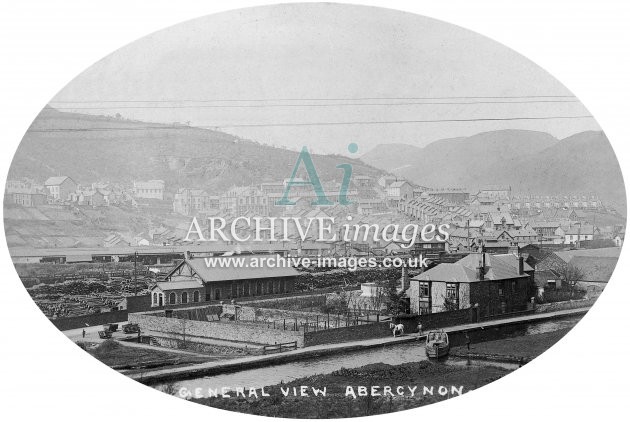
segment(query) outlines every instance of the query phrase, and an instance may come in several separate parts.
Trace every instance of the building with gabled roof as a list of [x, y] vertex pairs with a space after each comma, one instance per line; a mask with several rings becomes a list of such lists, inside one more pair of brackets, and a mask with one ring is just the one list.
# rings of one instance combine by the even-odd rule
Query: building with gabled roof
[[44, 185], [48, 190], [53, 199], [56, 200], [66, 201], [70, 196], [70, 194], [74, 193], [78, 186], [76, 182], [67, 176], [54, 176], [49, 178], [45, 181]]
[[150, 180], [148, 181], [133, 181], [133, 187], [134, 195], [138, 198], [163, 200], [164, 198], [165, 182], [162, 180]]
[[410, 183], [405, 180], [398, 180], [391, 183], [387, 188], [387, 201], [395, 205], [401, 201], [405, 201], [413, 198], [413, 187]]
[[557, 251], [548, 253], [536, 266], [537, 271], [552, 270], [558, 277], [547, 279], [547, 282], [555, 287], [559, 287], [568, 281], [563, 279], [563, 274], [566, 274], [568, 268], [573, 267], [579, 269], [581, 276], [579, 280], [571, 280], [579, 285], [588, 285], [597, 284], [601, 286], [608, 282], [618, 261], [620, 253], [620, 248], [616, 247], [609, 248], [587, 249], [580, 249], [564, 251]]
[[[210, 301], [277, 294], [289, 293], [294, 290], [295, 280], [299, 273], [295, 268], [289, 266], [277, 265], [278, 260], [286, 259], [276, 254], [262, 255], [204, 256], [195, 257], [187, 252], [184, 260], [175, 265], [173, 269], [165, 276], [164, 280], [159, 282], [151, 289], [152, 301], [152, 306], [177, 305]], [[251, 266], [255, 261], [260, 265], [255, 267]]]
[[534, 269], [524, 262], [524, 259], [513, 254], [492, 255], [487, 253], [472, 253], [454, 263], [443, 263], [412, 278], [408, 293], [412, 313], [432, 313], [458, 309], [477, 308], [480, 316], [489, 316], [527, 309], [531, 294], [534, 290], [533, 280]]

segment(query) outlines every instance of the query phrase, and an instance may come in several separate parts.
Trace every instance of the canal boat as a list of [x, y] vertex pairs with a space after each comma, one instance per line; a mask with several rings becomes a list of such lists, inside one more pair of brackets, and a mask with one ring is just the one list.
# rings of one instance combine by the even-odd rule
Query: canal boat
[[426, 338], [426, 344], [425, 349], [426, 353], [429, 358], [440, 358], [449, 354], [450, 348], [448, 334], [442, 330], [434, 330], [428, 332]]

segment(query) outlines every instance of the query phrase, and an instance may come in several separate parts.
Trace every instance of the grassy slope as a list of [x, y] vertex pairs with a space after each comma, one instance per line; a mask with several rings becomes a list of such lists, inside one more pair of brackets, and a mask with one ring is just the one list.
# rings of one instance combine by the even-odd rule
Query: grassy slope
[[422, 390], [422, 386], [435, 386], [435, 392], [439, 386], [463, 386], [466, 392], [487, 384], [507, 374], [508, 370], [492, 366], [474, 367], [460, 367], [424, 361], [400, 365], [375, 364], [353, 369], [342, 369], [327, 375], [317, 375], [297, 380], [281, 386], [290, 387], [311, 386], [317, 388], [327, 387], [327, 397], [283, 397], [279, 385], [264, 389], [271, 397], [246, 399], [241, 397], [228, 399], [220, 398], [192, 399], [194, 402], [223, 409], [266, 416], [293, 418], [330, 418], [353, 417], [385, 413], [413, 408], [444, 400], [449, 397], [436, 394], [423, 396], [418, 394], [413, 397], [395, 398], [373, 397], [373, 398], [345, 396], [346, 386], [353, 386], [373, 386], [419, 386], [417, 390]]
[[[14, 158], [10, 171], [11, 177], [27, 176], [42, 181], [51, 175], [62, 174], [68, 175], [80, 184], [101, 180], [117, 181], [129, 183], [135, 179], [162, 179], [166, 181], [168, 191], [183, 186], [197, 187], [216, 193], [235, 185], [258, 184], [262, 182], [279, 182], [289, 177], [297, 159], [297, 152], [260, 144], [252, 141], [243, 140], [222, 132], [185, 126], [175, 126], [61, 112], [48, 108], [43, 110], [26, 133]], [[333, 180], [340, 181], [342, 172], [335, 167], [341, 163], [353, 163], [354, 174], [380, 175], [380, 171], [359, 161], [339, 156], [314, 156], [313, 158], [321, 179], [325, 181]]]

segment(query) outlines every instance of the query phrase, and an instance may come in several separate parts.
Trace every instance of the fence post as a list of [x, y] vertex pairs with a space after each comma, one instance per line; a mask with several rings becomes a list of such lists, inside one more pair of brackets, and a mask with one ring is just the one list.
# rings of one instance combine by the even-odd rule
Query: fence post
[[316, 315], [316, 324], [315, 328], [316, 326], [315, 330], [316, 332], [319, 328], [319, 315]]

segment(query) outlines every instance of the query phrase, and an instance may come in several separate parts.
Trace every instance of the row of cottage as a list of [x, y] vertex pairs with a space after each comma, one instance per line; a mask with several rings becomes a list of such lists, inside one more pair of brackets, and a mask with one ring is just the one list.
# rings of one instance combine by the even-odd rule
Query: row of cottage
[[[449, 213], [462, 218], [468, 218], [485, 207], [502, 208], [513, 213], [547, 210], [569, 209], [582, 210], [600, 210], [603, 204], [595, 194], [554, 196], [513, 196], [510, 187], [486, 187], [473, 194], [464, 189], [435, 189], [414, 185], [405, 180], [399, 180], [393, 176], [382, 176], [376, 183], [372, 177], [364, 175], [355, 175], [352, 186], [347, 195], [357, 213], [367, 215], [395, 210], [417, 219], [438, 219]], [[6, 194], [8, 202], [26, 206], [42, 205], [50, 201], [69, 201], [84, 205], [99, 206], [118, 201], [122, 195], [129, 199], [166, 200], [164, 180], [134, 181], [131, 190], [116, 184], [94, 183], [88, 186], [80, 186], [69, 176], [52, 176], [41, 185], [27, 180], [8, 180]], [[195, 188], [181, 188], [173, 195], [172, 208], [174, 212], [184, 215], [192, 215], [220, 210], [237, 214], [251, 211], [261, 216], [281, 214], [285, 208], [277, 206], [277, 202], [282, 198], [288, 185], [288, 179], [277, 183], [268, 182], [255, 186], [235, 186], [220, 195], [212, 195], [203, 189]], [[295, 185], [291, 185], [291, 198], [300, 198], [296, 201], [309, 206], [317, 195], [309, 184]], [[339, 190], [339, 183], [324, 183], [324, 194], [328, 197], [337, 197]]]
[[163, 200], [165, 183], [161, 180], [137, 181], [133, 183], [133, 188], [129, 191], [120, 185], [104, 183], [93, 183], [88, 186], [82, 186], [68, 176], [54, 176], [49, 178], [41, 185], [27, 179], [8, 180], [5, 192], [5, 202], [28, 207], [35, 207], [51, 203], [73, 203], [90, 206], [105, 206], [113, 203], [128, 202], [133, 204], [136, 199], [150, 199]]

